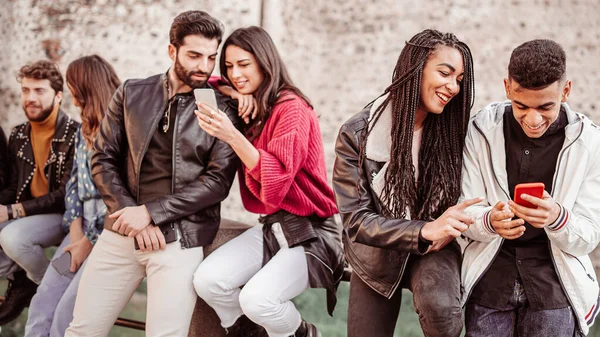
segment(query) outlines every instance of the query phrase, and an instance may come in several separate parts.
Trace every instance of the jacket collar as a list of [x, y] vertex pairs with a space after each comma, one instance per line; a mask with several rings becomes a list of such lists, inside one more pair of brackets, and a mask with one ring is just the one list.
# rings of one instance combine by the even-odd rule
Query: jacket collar
[[377, 110], [383, 103], [387, 96], [387, 94], [376, 99], [370, 109], [368, 121], [368, 127], [371, 131], [366, 142], [365, 153], [366, 157], [370, 160], [381, 162], [388, 162], [390, 158], [391, 146], [392, 141], [391, 138], [392, 116], [391, 111], [391, 104], [389, 104], [382, 113], [376, 124], [373, 124], [374, 115]]
[[[67, 137], [70, 129], [73, 125], [74, 121], [61, 109], [59, 109], [50, 151], [49, 157], [46, 165], [56, 160], [56, 157], [54, 149], [55, 144], [63, 143], [67, 141]], [[18, 158], [25, 159], [33, 165], [34, 161], [34, 157], [30, 139], [31, 125], [28, 121], [24, 126], [23, 131], [18, 133], [17, 138], [26, 140], [18, 151], [17, 156]]]
[[[503, 118], [506, 107], [511, 106], [511, 100], [500, 102], [495, 102], [491, 103], [472, 117], [474, 123], [488, 139], [493, 138], [494, 134], [499, 133], [503, 133]], [[565, 136], [569, 142], [576, 139], [580, 133], [582, 124], [586, 119], [583, 114], [573, 111], [568, 104], [563, 102], [560, 107], [565, 110], [568, 122], [567, 126], [565, 128]]]

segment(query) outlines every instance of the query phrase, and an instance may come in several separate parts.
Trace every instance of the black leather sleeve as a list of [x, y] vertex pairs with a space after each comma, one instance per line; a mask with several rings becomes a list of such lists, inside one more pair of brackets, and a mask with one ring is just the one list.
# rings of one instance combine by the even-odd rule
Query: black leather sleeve
[[0, 189], [0, 204], [5, 205], [9, 205], [15, 202], [18, 185], [17, 165], [17, 161], [16, 154], [17, 150], [15, 146], [11, 146], [14, 142], [14, 131], [10, 140], [5, 152], [4, 151], [5, 156], [1, 159], [5, 162], [1, 165], [3, 165], [5, 170], [4, 174], [5, 180], [3, 185]]
[[125, 162], [128, 148], [124, 122], [124, 101], [126, 81], [116, 91], [107, 109], [105, 117], [102, 121], [94, 145], [95, 150], [91, 160], [91, 173], [95, 183], [109, 211], [112, 212], [130, 206], [137, 206], [135, 199], [131, 196], [123, 181], [121, 173], [125, 171]]
[[6, 138], [3, 130], [0, 126], [0, 192], [4, 188], [8, 181], [8, 172], [7, 165], [8, 161], [7, 154], [7, 147]]
[[381, 248], [400, 251], [404, 251], [415, 254], [424, 254], [423, 248], [419, 249], [419, 233], [426, 221], [388, 218], [381, 215], [377, 210], [368, 178], [368, 172], [360, 169], [358, 164], [360, 139], [362, 131], [366, 124], [366, 119], [355, 117], [341, 127], [336, 144], [336, 157], [333, 175], [333, 185], [339, 210], [344, 227], [349, 238], [354, 242]]

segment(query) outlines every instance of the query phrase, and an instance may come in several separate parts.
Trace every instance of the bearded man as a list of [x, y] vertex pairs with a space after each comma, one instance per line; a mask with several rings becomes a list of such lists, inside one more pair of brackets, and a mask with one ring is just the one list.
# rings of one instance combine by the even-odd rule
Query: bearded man
[[5, 300], [0, 307], [0, 326], [17, 318], [33, 297], [50, 262], [44, 253], [43, 248], [60, 244], [65, 235], [62, 226], [62, 214], [65, 209], [64, 198], [66, 184], [70, 178], [74, 154], [74, 138], [79, 125], [59, 108], [63, 95], [64, 80], [56, 64], [48, 61], [39, 61], [22, 67], [17, 78], [21, 84], [21, 96], [22, 106], [28, 121], [15, 127], [10, 134], [6, 162], [9, 180], [0, 190], [0, 277], [7, 277], [9, 281]]
[[[200, 11], [187, 11], [177, 16], [171, 26], [168, 53], [173, 63], [166, 73], [139, 80], [127, 80], [115, 93], [100, 127], [94, 146], [95, 152], [92, 158], [92, 176], [108, 209], [105, 228], [89, 257], [79, 285], [73, 320], [66, 332], [66, 336], [107, 336], [112, 325], [142, 280], [147, 277], [148, 298], [146, 336], [187, 336], [191, 318], [197, 297], [192, 282], [194, 272], [203, 259], [202, 247], [211, 243], [216, 235], [220, 221], [220, 203], [228, 195], [239, 161], [230, 146], [198, 128], [194, 111], [196, 107], [193, 92], [194, 88], [209, 88], [207, 81], [214, 68], [217, 50], [222, 38], [222, 24], [207, 13]], [[219, 109], [226, 112], [238, 124], [237, 112], [225, 103], [227, 99], [216, 92]]]

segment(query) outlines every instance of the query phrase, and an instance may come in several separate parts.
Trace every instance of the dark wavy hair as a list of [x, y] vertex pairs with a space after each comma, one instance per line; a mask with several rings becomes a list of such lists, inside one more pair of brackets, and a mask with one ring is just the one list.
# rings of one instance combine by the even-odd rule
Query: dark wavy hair
[[191, 35], [199, 35], [211, 40], [216, 38], [220, 45], [222, 39], [223, 31], [223, 27], [222, 23], [204, 11], [194, 10], [190, 10], [179, 14], [172, 23], [169, 34], [170, 42], [173, 45], [178, 49], [183, 43], [184, 37]]
[[534, 90], [542, 89], [550, 85], [555, 82], [565, 78], [566, 74], [566, 54], [562, 47], [557, 43], [551, 40], [543, 39], [538, 39], [523, 43], [513, 50], [508, 67], [509, 79], [516, 81], [522, 88]]
[[98, 55], [91, 55], [82, 57], [70, 63], [66, 72], [66, 79], [73, 96], [79, 104], [81, 108], [81, 117], [82, 121], [81, 132], [88, 148], [90, 148], [97, 133], [101, 122], [113, 94], [121, 83], [114, 69], [108, 62]]
[[257, 116], [246, 128], [245, 132], [247, 137], [252, 140], [259, 136], [265, 124], [268, 119], [275, 104], [281, 102], [282, 93], [286, 91], [292, 92], [301, 98], [309, 105], [311, 105], [309, 100], [293, 83], [288, 73], [287, 69], [272, 40], [268, 33], [262, 28], [254, 26], [245, 28], [241, 28], [234, 31], [224, 42], [220, 58], [220, 68], [221, 76], [228, 81], [231, 82], [227, 74], [227, 69], [225, 63], [226, 50], [228, 46], [234, 45], [252, 54], [255, 58], [259, 66], [259, 70], [264, 72], [264, 78], [254, 94], [257, 104]]
[[[460, 195], [462, 160], [464, 142], [471, 110], [474, 100], [474, 80], [472, 56], [470, 50], [466, 44], [458, 40], [455, 35], [428, 29], [414, 35], [402, 50], [393, 73], [392, 84], [383, 92], [388, 95], [381, 106], [375, 111], [373, 122], [370, 127], [365, 128], [360, 146], [359, 165], [362, 169], [365, 158], [365, 149], [367, 137], [385, 109], [391, 104], [392, 121], [391, 136], [392, 141], [389, 166], [387, 170], [382, 198], [382, 212], [384, 216], [396, 218], [406, 218], [406, 207], [410, 208], [412, 219], [432, 220], [438, 217], [448, 208], [456, 204]], [[415, 172], [412, 160], [412, 143], [416, 110], [420, 102], [420, 86], [424, 67], [429, 57], [435, 50], [437, 46], [446, 46], [454, 48], [461, 53], [464, 64], [464, 76], [460, 86], [460, 91], [445, 107], [441, 115], [429, 113], [424, 123], [423, 134], [419, 157], [419, 179], [415, 182]]]
[[64, 88], [64, 81], [57, 64], [46, 60], [42, 60], [29, 64], [28, 64], [20, 68], [17, 79], [20, 83], [23, 78], [28, 78], [40, 80], [46, 79], [49, 80], [51, 88], [57, 93], [59, 92], [63, 92]]

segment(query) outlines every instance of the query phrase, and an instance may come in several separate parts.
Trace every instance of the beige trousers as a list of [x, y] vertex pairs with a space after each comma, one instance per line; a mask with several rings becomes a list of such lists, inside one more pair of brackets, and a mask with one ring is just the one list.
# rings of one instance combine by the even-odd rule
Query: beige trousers
[[147, 276], [147, 293], [146, 337], [187, 337], [190, 323], [197, 297], [192, 284], [193, 274], [204, 257], [202, 247], [182, 249], [179, 241], [167, 244], [167, 249], [145, 253], [134, 249], [134, 240], [104, 229], [89, 257], [79, 285], [74, 311], [74, 318], [65, 334], [66, 337], [96, 336], [101, 337], [107, 336], [115, 321], [143, 279]]

